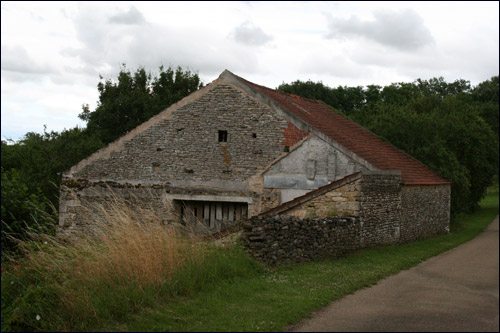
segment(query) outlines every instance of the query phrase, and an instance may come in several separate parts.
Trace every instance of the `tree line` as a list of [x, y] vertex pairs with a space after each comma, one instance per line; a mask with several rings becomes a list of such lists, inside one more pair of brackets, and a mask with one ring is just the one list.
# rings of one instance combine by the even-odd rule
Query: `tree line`
[[[494, 175], [498, 173], [498, 130], [499, 84], [497, 75], [473, 88], [465, 79], [449, 83], [440, 78], [415, 81], [411, 83], [395, 83], [388, 86], [346, 87], [331, 88], [319, 82], [297, 81], [279, 86], [278, 90], [322, 101], [423, 162], [446, 178], [452, 181], [452, 213], [474, 210]], [[54, 232], [54, 225], [57, 221], [58, 196], [62, 173], [78, 162], [181, 99], [204, 86], [198, 75], [182, 68], [161, 67], [154, 73], [141, 68], [132, 72], [123, 65], [117, 77], [105, 79], [101, 76], [97, 86], [99, 97], [96, 108], [91, 111], [88, 104], [84, 104], [79, 117], [87, 123], [84, 128], [75, 127], [58, 132], [44, 129], [43, 133], [27, 132], [20, 141], [1, 140], [1, 194], [2, 250], [12, 250], [15, 246], [10, 237], [23, 238], [28, 229], [41, 229], [45, 232]]]

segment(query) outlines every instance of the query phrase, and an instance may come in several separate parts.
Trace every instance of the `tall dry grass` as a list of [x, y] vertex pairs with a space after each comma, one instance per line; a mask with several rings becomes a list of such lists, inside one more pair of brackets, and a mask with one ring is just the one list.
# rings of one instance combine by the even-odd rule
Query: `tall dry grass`
[[110, 321], [118, 321], [143, 307], [176, 295], [189, 295], [216, 283], [254, 272], [258, 267], [238, 246], [218, 247], [211, 242], [202, 241], [198, 233], [188, 232], [190, 228], [168, 225], [151, 209], [138, 207], [115, 195], [88, 210], [87, 223], [93, 232], [74, 234], [67, 238], [33, 234], [31, 241], [19, 243], [24, 252], [24, 258], [7, 258], [10, 268], [2, 271], [2, 330], [97, 330]]

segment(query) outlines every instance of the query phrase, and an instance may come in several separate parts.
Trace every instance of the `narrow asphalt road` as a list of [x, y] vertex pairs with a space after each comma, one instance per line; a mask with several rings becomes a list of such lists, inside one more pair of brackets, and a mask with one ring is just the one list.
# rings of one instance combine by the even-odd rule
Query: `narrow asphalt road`
[[373, 287], [361, 290], [332, 303], [324, 309], [314, 314], [312, 318], [305, 320], [294, 327], [293, 331], [359, 331], [363, 332], [386, 331], [484, 331], [499, 332], [499, 224], [498, 215], [488, 228], [476, 238], [456, 248], [428, 260], [415, 267], [384, 279]]

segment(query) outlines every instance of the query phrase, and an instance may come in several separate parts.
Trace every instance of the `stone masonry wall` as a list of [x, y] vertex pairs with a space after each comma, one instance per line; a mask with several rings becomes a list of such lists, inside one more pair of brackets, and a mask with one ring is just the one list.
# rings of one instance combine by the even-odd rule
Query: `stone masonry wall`
[[248, 252], [258, 260], [268, 264], [274, 264], [279, 262], [292, 261], [298, 262], [311, 260], [315, 258], [326, 256], [341, 256], [360, 247], [360, 223], [359, 218], [351, 217], [342, 217], [303, 219], [293, 216], [255, 216], [244, 225], [243, 242]]
[[[148, 185], [106, 182], [90, 182], [86, 183], [82, 181], [72, 182], [66, 180], [60, 187], [59, 231], [63, 233], [86, 232], [95, 219], [102, 220], [104, 210], [111, 211], [110, 206], [117, 199], [134, 210], [146, 209], [152, 212], [166, 224], [179, 222], [179, 217], [175, 210], [171, 194], [196, 195], [215, 195], [217, 192], [206, 189], [187, 189], [173, 188], [165, 184]], [[240, 197], [247, 193], [243, 191], [226, 191], [225, 194], [229, 196]], [[253, 199], [257, 202], [258, 196], [254, 195]]]
[[417, 185], [409, 186], [407, 185], [402, 187], [401, 198], [401, 240], [406, 242], [448, 233], [449, 232], [451, 185]]
[[400, 238], [401, 204], [401, 173], [393, 171], [366, 171], [362, 173], [361, 186], [361, 193], [357, 198], [359, 204], [360, 210], [359, 214], [363, 232], [361, 242], [363, 246], [369, 246], [399, 242]]
[[361, 178], [353, 182], [335, 189], [321, 196], [312, 199], [301, 205], [295, 207], [281, 214], [298, 217], [302, 219], [307, 218], [322, 217], [345, 216], [359, 216], [360, 208], [360, 203], [358, 199], [361, 194]]
[[105, 221], [105, 214], [111, 214], [114, 210], [113, 205], [123, 208], [123, 204], [133, 211], [138, 212], [142, 210], [146, 210], [159, 217], [163, 217], [163, 224], [172, 223], [174, 220], [169, 221], [167, 217], [173, 218], [173, 202], [165, 199], [165, 189], [160, 187], [151, 187], [147, 188], [129, 185], [123, 185], [111, 187], [105, 183], [101, 183], [93, 186], [80, 189], [61, 186], [59, 215], [60, 219], [59, 232], [63, 234], [72, 234], [81, 232], [86, 233], [92, 233], [93, 224], [97, 223], [101, 223]]
[[[198, 99], [174, 111], [170, 119], [163, 119], [125, 143], [123, 149], [111, 153], [109, 157], [102, 158], [87, 165], [73, 175], [77, 178], [119, 181], [150, 183], [171, 181], [173, 186], [178, 183], [186, 184], [195, 182], [199, 184], [209, 183], [215, 179], [225, 182], [232, 181], [245, 181], [262, 170], [272, 161], [283, 153], [283, 144], [290, 141], [288, 133], [292, 125], [287, 121], [279, 118], [269, 107], [246, 95], [239, 90], [229, 85], [219, 84]], [[227, 142], [219, 142], [218, 131], [227, 131]]]
[[244, 227], [243, 239], [248, 252], [260, 260], [267, 263], [274, 263], [282, 261], [305, 261], [324, 256], [339, 256], [353, 250], [370, 246], [400, 242], [401, 176], [400, 172], [368, 171], [363, 171], [361, 177], [290, 209], [273, 216], [260, 216], [252, 218]]

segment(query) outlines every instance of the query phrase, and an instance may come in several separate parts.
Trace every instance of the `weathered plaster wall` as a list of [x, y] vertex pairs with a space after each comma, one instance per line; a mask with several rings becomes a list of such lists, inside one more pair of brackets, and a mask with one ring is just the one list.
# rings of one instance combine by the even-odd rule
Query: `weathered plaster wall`
[[313, 136], [304, 141], [294, 150], [289, 154], [274, 164], [269, 170], [264, 173], [264, 188], [277, 188], [281, 189], [281, 203], [291, 200], [310, 191], [318, 188], [352, 173], [363, 170], [368, 170], [365, 166], [355, 161], [328, 143], [317, 137]]

